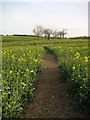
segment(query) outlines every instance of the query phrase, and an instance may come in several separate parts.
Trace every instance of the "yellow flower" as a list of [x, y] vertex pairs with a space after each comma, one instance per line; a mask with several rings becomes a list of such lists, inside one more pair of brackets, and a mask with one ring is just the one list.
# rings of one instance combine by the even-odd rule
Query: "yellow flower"
[[87, 79], [83, 78], [83, 82], [84, 81]]
[[19, 72], [17, 72], [17, 75], [19, 75]]
[[34, 61], [37, 63], [37, 62], [36, 58]]
[[85, 60], [86, 64], [88, 61], [88, 57], [86, 55]]
[[10, 74], [12, 74], [12, 70], [10, 70]]
[[21, 58], [22, 60], [22, 55]]
[[15, 57], [16, 56], [12, 55], [12, 58], [15, 59]]
[[75, 70], [75, 66], [73, 66], [72, 69]]
[[4, 54], [6, 54], [6, 51], [4, 51]]
[[26, 72], [29, 72], [29, 68], [28, 69], [27, 67]]
[[19, 60], [20, 63], [21, 61], [21, 59], [17, 59]]
[[79, 58], [80, 57], [80, 53], [76, 52], [75, 57], [75, 58]]

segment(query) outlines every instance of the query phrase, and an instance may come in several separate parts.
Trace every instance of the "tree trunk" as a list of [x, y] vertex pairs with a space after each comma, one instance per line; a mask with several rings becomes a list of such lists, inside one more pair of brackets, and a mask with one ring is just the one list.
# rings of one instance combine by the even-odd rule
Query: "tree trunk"
[[46, 35], [45, 33], [45, 37], [46, 39]]
[[64, 38], [64, 33], [63, 35], [63, 40]]
[[60, 34], [60, 38], [61, 40], [61, 36]]
[[50, 37], [50, 36], [49, 34], [48, 37], [48, 41]]

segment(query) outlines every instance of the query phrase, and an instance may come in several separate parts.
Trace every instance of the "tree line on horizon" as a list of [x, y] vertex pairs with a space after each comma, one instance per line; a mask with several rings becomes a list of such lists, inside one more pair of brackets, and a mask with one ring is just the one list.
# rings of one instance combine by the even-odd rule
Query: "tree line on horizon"
[[32, 31], [33, 31], [34, 35], [38, 37], [39, 40], [39, 37], [44, 37], [49, 39], [47, 40], [49, 40], [51, 36], [55, 39], [59, 38], [62, 39], [63, 38], [64, 40], [66, 33], [67, 35], [67, 30], [66, 29], [60, 30], [59, 31], [48, 28], [42, 27], [41, 25], [37, 25]]

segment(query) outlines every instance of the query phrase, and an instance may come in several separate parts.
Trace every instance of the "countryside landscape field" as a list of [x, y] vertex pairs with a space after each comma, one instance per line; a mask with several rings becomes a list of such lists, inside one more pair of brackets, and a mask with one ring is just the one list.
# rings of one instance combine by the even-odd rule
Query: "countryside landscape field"
[[81, 0], [75, 0], [75, 2], [65, 1], [66, 2], [59, 0], [57, 3], [57, 0], [43, 0], [43, 2], [38, 1], [34, 0], [12, 0], [14, 1], [6, 0], [2, 0], [0, 3], [0, 91], [1, 95], [0, 98], [0, 119], [10, 120], [14, 120], [41, 119], [53, 120], [60, 119], [79, 119], [88, 120], [90, 117], [90, 64], [90, 31], [89, 27], [90, 15], [90, 4], [87, 0], [83, 0], [84, 2], [79, 1]]
[[[21, 112], [22, 112], [26, 105], [30, 104], [31, 100], [32, 102], [34, 98], [34, 91], [37, 91], [37, 86], [39, 77], [37, 76], [42, 73], [42, 62], [45, 57], [47, 53], [46, 51], [51, 52], [48, 54], [51, 54], [57, 58], [58, 62], [58, 66], [60, 71], [59, 71], [63, 79], [61, 80], [67, 83], [66, 90], [68, 96], [69, 94], [69, 99], [72, 99], [78, 107], [78, 109], [85, 111], [89, 111], [90, 109], [90, 99], [89, 101], [90, 95], [90, 91], [89, 72], [89, 59], [90, 57], [88, 53], [89, 52], [88, 47], [88, 39], [58, 39], [56, 40], [52, 39], [48, 40], [43, 38], [38, 39], [33, 37], [19, 36], [5, 36], [3, 37], [2, 38], [2, 114], [4, 118], [8, 118], [19, 117]], [[39, 93], [35, 96], [36, 97], [37, 97]]]

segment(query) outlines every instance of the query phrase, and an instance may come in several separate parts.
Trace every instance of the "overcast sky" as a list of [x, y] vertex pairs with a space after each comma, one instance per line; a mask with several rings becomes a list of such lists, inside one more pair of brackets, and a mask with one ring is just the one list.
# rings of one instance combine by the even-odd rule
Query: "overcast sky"
[[10, 0], [7, 1], [9, 2], [5, 2], [8, 0], [4, 0], [0, 3], [2, 3], [2, 31], [0, 26], [0, 33], [7, 34], [12, 34], [16, 33], [23, 34], [32, 34], [32, 29], [37, 25], [41, 25], [48, 28], [60, 30], [64, 28], [67, 29], [68, 33], [68, 36], [75, 36], [88, 35], [88, 4], [87, 0], [86, 0], [82, 2], [28, 2], [30, 0], [26, 0], [27, 2], [17, 2], [17, 0], [13, 0], [16, 2], [10, 2]]

